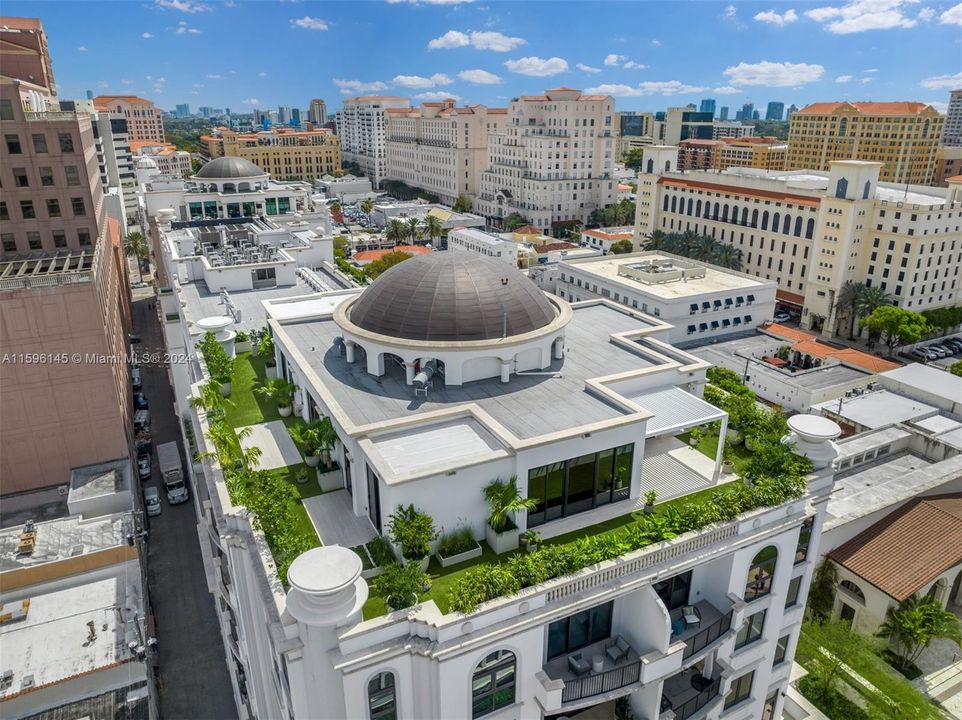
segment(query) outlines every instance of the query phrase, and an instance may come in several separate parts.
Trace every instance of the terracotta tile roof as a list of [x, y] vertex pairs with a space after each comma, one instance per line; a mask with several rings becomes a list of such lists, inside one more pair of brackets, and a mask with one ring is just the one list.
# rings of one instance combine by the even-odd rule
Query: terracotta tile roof
[[94, 105], [106, 105], [117, 100], [121, 100], [133, 104], [153, 105], [154, 103], [148, 100], [143, 99], [133, 95], [111, 95], [109, 96], [98, 96], [93, 99]]
[[528, 224], [515, 228], [513, 232], [517, 234], [527, 235], [532, 234], [540, 235], [542, 232], [541, 228], [536, 227], [532, 225]]
[[581, 101], [603, 101], [611, 99], [611, 96], [603, 95], [583, 95], [578, 98], [580, 102]]
[[955, 175], [957, 176], [953, 176], [946, 179], [949, 182], [957, 182], [962, 181], [962, 175]]
[[611, 233], [597, 229], [592, 229], [590, 230], [585, 230], [584, 234], [597, 238], [605, 240], [606, 239], [612, 240], [633, 239], [633, 232], [621, 232]]
[[820, 207], [820, 198], [793, 194], [784, 192], [776, 192], [760, 190], [754, 188], [704, 182], [679, 178], [668, 178], [663, 176], [658, 179], [659, 184], [671, 186], [710, 190], [716, 192], [774, 199], [789, 203], [814, 207]]
[[357, 262], [367, 263], [379, 259], [385, 255], [394, 252], [403, 252], [412, 255], [421, 255], [430, 253], [432, 250], [428, 248], [420, 246], [400, 245], [393, 248], [362, 251], [354, 254], [353, 259]]
[[849, 366], [858, 368], [871, 373], [878, 373], [898, 368], [900, 364], [851, 348], [836, 348], [818, 341], [814, 335], [775, 323], [771, 323], [760, 327], [761, 331], [767, 334], [784, 339], [792, 343], [791, 350], [810, 355], [814, 358], [823, 359], [833, 358]]
[[824, 102], [810, 104], [796, 113], [802, 115], [821, 115], [830, 114], [844, 106], [850, 107], [865, 115], [916, 115], [929, 106], [924, 103], [916, 102]]
[[521, 96], [521, 100], [526, 101], [545, 101], [549, 99], [546, 95], [538, 95], [536, 96]]
[[767, 334], [773, 335], [794, 342], [799, 342], [807, 340], [814, 340], [814, 335], [799, 330], [775, 323], [767, 324], [761, 329]]
[[487, 112], [490, 114], [507, 114], [507, 108], [488, 108]]
[[553, 243], [549, 243], [542, 245], [533, 246], [533, 250], [537, 253], [540, 254], [558, 250], [563, 250], [577, 248], [580, 246], [571, 243], [563, 242], [555, 242]]
[[551, 89], [545, 91], [546, 95], [555, 92], [576, 92], [580, 93], [580, 90], [568, 87], [560, 87]]
[[948, 569], [962, 562], [962, 494], [949, 494], [912, 500], [828, 554], [834, 561], [864, 579], [897, 601], [902, 601], [918, 591]]

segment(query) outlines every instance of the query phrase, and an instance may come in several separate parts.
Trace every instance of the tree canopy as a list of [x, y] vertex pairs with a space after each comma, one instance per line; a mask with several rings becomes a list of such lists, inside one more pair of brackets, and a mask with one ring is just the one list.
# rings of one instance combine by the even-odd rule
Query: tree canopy
[[471, 211], [472, 207], [471, 201], [464, 193], [459, 194], [452, 208], [456, 212], [462, 213]]
[[524, 225], [528, 224], [528, 220], [515, 211], [504, 218], [504, 227], [508, 230], [513, 230]]
[[626, 168], [636, 171], [641, 171], [643, 160], [643, 152], [641, 148], [631, 148], [624, 156], [624, 161]]
[[880, 336], [887, 347], [890, 357], [897, 347], [918, 342], [925, 336], [927, 329], [925, 318], [921, 314], [902, 308], [890, 305], [883, 305], [876, 308], [863, 321], [863, 326], [868, 330], [870, 334]]
[[682, 233], [666, 233], [657, 229], [644, 244], [645, 250], [655, 250], [674, 254], [705, 262], [736, 271], [741, 270], [743, 253], [741, 249], [730, 244], [717, 241], [709, 236], [698, 234], [692, 231], [686, 231]]
[[392, 251], [373, 261], [364, 267], [364, 273], [372, 279], [377, 277], [384, 272], [395, 265], [412, 258], [410, 254], [398, 251]]
[[612, 244], [610, 248], [611, 252], [615, 254], [623, 254], [633, 252], [633, 246], [632, 241], [627, 239], [618, 241]]
[[635, 204], [627, 198], [606, 207], [592, 211], [589, 217], [589, 223], [595, 223], [605, 226], [620, 226], [631, 225], [634, 223], [635, 211]]

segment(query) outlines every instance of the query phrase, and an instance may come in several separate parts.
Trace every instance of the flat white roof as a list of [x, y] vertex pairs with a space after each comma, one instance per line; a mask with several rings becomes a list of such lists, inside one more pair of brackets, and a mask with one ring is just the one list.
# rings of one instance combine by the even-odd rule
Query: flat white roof
[[39, 565], [123, 545], [126, 541], [127, 521], [123, 515], [97, 517], [86, 520], [78, 514], [57, 519], [35, 523], [36, 538], [33, 552], [29, 554], [20, 554], [17, 549], [19, 537], [24, 525], [18, 524], [0, 530], [0, 572], [19, 568]]
[[433, 468], [441, 470], [452, 465], [460, 466], [490, 458], [493, 453], [504, 449], [491, 433], [473, 418], [462, 418], [432, 425], [419, 427], [374, 438], [371, 443], [393, 473], [401, 478], [410, 474], [423, 474]]
[[262, 301], [268, 316], [281, 322], [327, 315], [331, 315], [338, 306], [347, 299], [360, 293], [360, 288], [355, 292], [346, 292], [342, 294], [335, 294], [325, 293], [304, 297], [299, 297], [288, 299], [270, 299]]
[[823, 402], [812, 406], [814, 411], [824, 410], [863, 427], [873, 429], [896, 423], [919, 419], [938, 414], [938, 408], [885, 390], [877, 390], [858, 396]]
[[722, 418], [726, 414], [722, 410], [678, 387], [669, 388], [625, 395], [628, 399], [655, 415], [647, 421], [646, 437], [652, 437], [670, 430], [695, 426]]
[[500, 245], [505, 243], [516, 244], [503, 239], [495, 235], [473, 228], [455, 228], [449, 235], [449, 242], [452, 235], [476, 241], [477, 242], [490, 245]]
[[898, 368], [886, 371], [879, 375], [884, 379], [890, 379], [907, 387], [911, 387], [936, 396], [951, 398], [958, 400], [962, 399], [962, 378], [928, 365], [913, 362]]
[[962, 423], [943, 415], [937, 415], [920, 420], [912, 422], [912, 424], [934, 435], [938, 435], [958, 428], [962, 428]]

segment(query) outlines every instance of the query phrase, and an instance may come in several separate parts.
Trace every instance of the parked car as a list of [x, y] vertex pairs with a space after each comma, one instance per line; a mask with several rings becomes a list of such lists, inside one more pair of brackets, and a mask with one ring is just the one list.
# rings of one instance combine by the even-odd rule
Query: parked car
[[148, 400], [143, 392], [135, 392], [133, 395], [133, 399], [135, 410], [147, 410], [149, 406]]
[[141, 390], [142, 385], [141, 371], [139, 365], [135, 365], [131, 367], [131, 374], [132, 388], [135, 390]]
[[925, 347], [929, 352], [933, 353], [939, 358], [943, 358], [948, 356], [947, 352], [939, 346], [935, 345], [929, 345]]
[[941, 342], [935, 345], [938, 349], [944, 350], [949, 356], [954, 355], [959, 351], [950, 344], [946, 342]]
[[954, 338], [949, 338], [942, 343], [945, 345], [951, 347], [957, 352], [962, 352], [962, 339]]
[[130, 344], [132, 345], [141, 343], [141, 339], [139, 335], [133, 334], [129, 334], [128, 339]]
[[151, 486], [144, 489], [144, 502], [147, 515], [152, 517], [161, 514], [162, 510], [162, 506], [159, 492], [157, 488], [153, 486]]
[[911, 356], [923, 361], [928, 361], [938, 359], [938, 356], [924, 347], [915, 347], [910, 353]]
[[791, 320], [791, 316], [786, 312], [780, 311], [775, 314], [773, 318], [774, 322], [781, 323], [788, 322]]
[[148, 480], [151, 476], [151, 457], [147, 454], [143, 454], [137, 457], [138, 477], [142, 480]]

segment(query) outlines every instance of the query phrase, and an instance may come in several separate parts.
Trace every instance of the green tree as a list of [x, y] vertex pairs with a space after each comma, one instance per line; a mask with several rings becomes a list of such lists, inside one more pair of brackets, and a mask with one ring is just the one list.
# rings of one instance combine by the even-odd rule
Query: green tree
[[490, 511], [488, 523], [495, 532], [503, 532], [507, 526], [509, 513], [531, 510], [535, 508], [537, 504], [535, 499], [522, 497], [517, 486], [516, 478], [512, 477], [506, 482], [499, 479], [493, 481], [483, 488], [484, 499], [488, 502]]
[[334, 237], [333, 242], [334, 254], [335, 258], [346, 258], [348, 244], [347, 239], [343, 236], [339, 235]]
[[385, 237], [396, 245], [402, 243], [407, 233], [407, 228], [403, 221], [397, 218], [392, 218], [388, 223], [385, 232]]
[[643, 152], [641, 148], [631, 148], [624, 156], [624, 163], [627, 168], [636, 172], [641, 170], [643, 165]]
[[226, 414], [226, 408], [233, 405], [231, 401], [223, 396], [220, 384], [211, 379], [201, 386], [200, 395], [194, 396], [190, 398], [190, 406], [197, 407], [204, 409], [210, 423]]
[[943, 609], [938, 601], [930, 597], [919, 598], [916, 594], [902, 601], [897, 607], [889, 607], [885, 620], [879, 628], [878, 636], [888, 639], [891, 644], [900, 666], [903, 670], [911, 668], [922, 652], [936, 638], [949, 639], [962, 644], [962, 632], [958, 618], [954, 614]]
[[835, 310], [838, 321], [843, 317], [847, 317], [849, 321], [849, 331], [848, 336], [850, 340], [854, 340], [854, 333], [855, 323], [859, 316], [859, 312], [863, 304], [863, 298], [869, 288], [862, 283], [848, 280], [839, 290], [835, 297]]
[[417, 603], [420, 593], [430, 585], [430, 577], [421, 571], [418, 561], [410, 561], [404, 564], [392, 563], [384, 567], [384, 572], [373, 580], [372, 587], [375, 594], [384, 598], [390, 611], [402, 610]]
[[872, 314], [877, 308], [891, 304], [892, 300], [891, 296], [879, 286], [873, 287], [866, 287], [865, 290], [860, 292], [857, 307], [857, 312], [859, 319], [864, 318]]
[[957, 327], [962, 321], [962, 306], [949, 307], [929, 309], [920, 312], [933, 332], [944, 334], [953, 328]]
[[140, 232], [131, 231], [123, 241], [123, 248], [124, 252], [127, 257], [135, 257], [141, 283], [143, 282], [142, 263], [149, 255], [149, 247], [144, 237]]
[[925, 335], [927, 327], [925, 320], [919, 313], [890, 305], [883, 305], [875, 309], [863, 322], [863, 326], [868, 329], [870, 334], [880, 336], [887, 347], [890, 358], [895, 349], [903, 345], [916, 343]]
[[342, 213], [342, 205], [340, 201], [335, 199], [329, 203], [328, 208], [332, 215]]
[[524, 225], [528, 224], [528, 220], [516, 212], [514, 212], [505, 217], [503, 224], [505, 228], [510, 231], [514, 230]]
[[412, 245], [415, 244], [419, 236], [419, 231], [420, 223], [418, 219], [414, 217], [410, 217], [407, 222], [407, 235], [410, 240]]
[[949, 368], [949, 372], [954, 375], [962, 377], [962, 359], [953, 363]]
[[466, 213], [472, 211], [472, 204], [470, 199], [464, 193], [459, 194], [452, 208], [455, 212], [462, 213]]
[[374, 279], [393, 266], [398, 264], [411, 258], [410, 254], [403, 252], [396, 251], [387, 253], [380, 258], [371, 262], [364, 267], [364, 272], [369, 278]]
[[819, 623], [826, 621], [832, 614], [838, 580], [837, 570], [833, 562], [826, 557], [822, 564], [817, 567], [813, 575], [810, 587], [807, 605], [807, 611], [810, 619]]
[[369, 198], [365, 198], [360, 204], [361, 210], [369, 217], [374, 208], [374, 202]]
[[611, 244], [610, 251], [614, 254], [623, 254], [633, 252], [633, 245], [630, 240], [624, 239]]
[[439, 218], [434, 215], [428, 214], [425, 219], [424, 224], [424, 233], [428, 240], [432, 243], [443, 234], [443, 226]]

